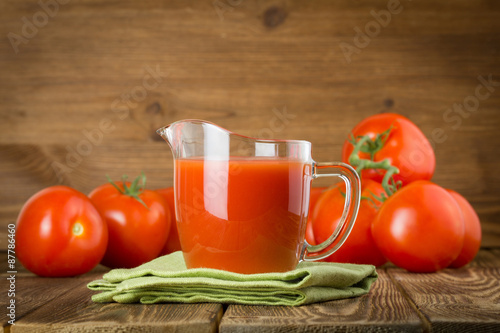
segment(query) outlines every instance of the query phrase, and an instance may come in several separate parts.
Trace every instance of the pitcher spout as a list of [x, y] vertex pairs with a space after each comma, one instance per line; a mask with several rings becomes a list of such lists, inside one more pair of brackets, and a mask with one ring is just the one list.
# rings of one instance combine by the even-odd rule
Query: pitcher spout
[[171, 144], [171, 140], [168, 138], [172, 136], [169, 135], [170, 130], [169, 129], [170, 125], [168, 125], [163, 127], [162, 127], [156, 130], [156, 133], [162, 137], [167, 143]]
[[180, 158], [191, 158], [217, 160], [229, 160], [230, 156], [247, 157], [260, 157], [271, 158], [280, 157], [295, 158], [299, 160], [310, 160], [310, 142], [299, 140], [281, 140], [261, 139], [249, 137], [234, 133], [210, 122], [202, 120], [190, 119], [178, 121], [164, 127], [158, 129], [157, 132], [169, 145], [175, 159]]
[[162, 137], [169, 145], [170, 149], [171, 147], [172, 152], [174, 152], [175, 139], [173, 138], [171, 126], [172, 124], [157, 129], [156, 133]]
[[169, 145], [172, 151], [174, 158], [188, 158], [193, 157], [206, 158], [219, 157], [223, 156], [225, 159], [229, 154], [229, 142], [230, 132], [216, 125], [206, 121], [192, 119], [178, 121], [158, 129], [157, 132]]

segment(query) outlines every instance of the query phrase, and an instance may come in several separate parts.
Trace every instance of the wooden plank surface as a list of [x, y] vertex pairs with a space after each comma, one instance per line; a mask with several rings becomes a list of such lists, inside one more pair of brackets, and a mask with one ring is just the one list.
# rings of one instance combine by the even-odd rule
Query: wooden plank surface
[[[321, 303], [298, 307], [279, 307], [230, 305], [226, 308], [218, 304], [170, 304], [148, 305], [95, 304], [90, 300], [93, 293], [85, 287], [90, 280], [101, 277], [102, 273], [92, 273], [74, 278], [43, 278], [25, 275], [16, 276], [16, 326], [6, 326], [3, 319], [4, 330], [12, 332], [111, 331], [126, 332], [130, 331], [203, 332], [310, 332], [327, 331], [352, 332], [365, 331], [388, 332], [466, 332], [498, 332], [500, 321], [499, 309], [500, 287], [498, 279], [500, 266], [500, 249], [481, 250], [474, 262], [464, 268], [444, 270], [438, 273], [424, 274], [407, 273], [401, 269], [388, 266], [379, 269], [380, 278], [373, 286], [369, 294], [356, 298]], [[0, 290], [6, 293], [5, 276], [3, 272]], [[2, 298], [0, 306], [5, 307], [5, 298]]]
[[317, 331], [354, 332], [366, 330], [380, 332], [423, 332], [424, 324], [410, 304], [396, 288], [384, 270], [379, 270], [379, 278], [372, 288], [369, 294], [356, 298], [328, 302], [298, 307], [281, 307], [259, 306], [229, 305], [221, 321], [220, 332], [294, 332]]
[[79, 332], [194, 332], [216, 332], [222, 313], [222, 304], [172, 304], [146, 305], [132, 304], [128, 305], [116, 304], [96, 304], [91, 301], [91, 296], [94, 292], [87, 289], [86, 282], [78, 278], [79, 285], [70, 289], [63, 295], [17, 321], [15, 326], [10, 327], [11, 332], [36, 332], [43, 331], [60, 332], [64, 331]]
[[[16, 326], [22, 318], [49, 302], [60, 297], [68, 291], [81, 285], [86, 280], [60, 278], [44, 279], [34, 276], [28, 277], [16, 274], [1, 274], [0, 289], [3, 294], [0, 301], [0, 305], [2, 308], [2, 313], [7, 309], [6, 315], [12, 313], [12, 317], [6, 316], [2, 316], [1, 323], [4, 328], [9, 326], [9, 321], [13, 319]], [[8, 278], [14, 276], [12, 287]], [[14, 305], [11, 306], [10, 301], [14, 299]], [[11, 298], [10, 290], [14, 290]], [[12, 312], [8, 307], [12, 307]]]
[[[13, 300], [15, 306], [12, 310], [14, 314], [14, 318], [7, 316], [3, 316], [1, 323], [4, 329], [8, 328], [10, 319], [15, 319], [15, 323], [28, 314], [43, 306], [47, 303], [62, 296], [64, 294], [71, 290], [98, 278], [109, 269], [101, 265], [99, 265], [90, 272], [81, 276], [73, 278], [41, 278], [30, 272], [17, 261], [13, 271], [7, 264], [7, 252], [0, 252], [0, 289], [5, 296], [0, 298], [0, 307], [5, 310]], [[7, 315], [11, 312], [11, 309], [7, 309]]]
[[[182, 118], [203, 118], [245, 135], [308, 140], [314, 144], [313, 157], [319, 161], [339, 160], [343, 142], [352, 127], [366, 116], [385, 111], [398, 112], [412, 119], [435, 145], [437, 165], [434, 181], [459, 192], [469, 199], [480, 215], [484, 232], [483, 247], [500, 246], [500, 154], [491, 153], [500, 150], [500, 88], [500, 5], [499, 1], [401, 1], [402, 10], [351, 57], [349, 64], [341, 48], [342, 43], [354, 45], [357, 27], [362, 30], [376, 22], [372, 13], [387, 10], [387, 2], [365, 0], [353, 2], [313, 1], [220, 1], [225, 5], [222, 15], [213, 1], [123, 1], [119, 4], [90, 0], [72, 1], [64, 5], [24, 43], [19, 44], [17, 53], [7, 37], [11, 33], [23, 36], [24, 17], [31, 22], [44, 13], [36, 0], [8, 0], [0, 3], [0, 64], [0, 184], [0, 248], [6, 248], [6, 225], [14, 221], [23, 203], [40, 188], [60, 183], [66, 184], [86, 193], [105, 181], [105, 173], [118, 178], [123, 172], [132, 175], [145, 171], [153, 188], [172, 185], [172, 161], [168, 147], [153, 133], [156, 128]], [[446, 113], [456, 105], [474, 100], [480, 77], [492, 80], [487, 96], [464, 112]], [[156, 84], [143, 85], [151, 70], [158, 72]], [[288, 115], [278, 128], [271, 129], [277, 113]], [[447, 139], [442, 142], [433, 138], [434, 129], [443, 129]]]
[[494, 253], [481, 254], [473, 265], [459, 269], [446, 269], [437, 273], [429, 274], [422, 274], [410, 273], [398, 268], [388, 269], [388, 274], [423, 315], [429, 323], [431, 332], [452, 332], [456, 331], [479, 332], [500, 332], [500, 282], [498, 278], [500, 274], [498, 251]]

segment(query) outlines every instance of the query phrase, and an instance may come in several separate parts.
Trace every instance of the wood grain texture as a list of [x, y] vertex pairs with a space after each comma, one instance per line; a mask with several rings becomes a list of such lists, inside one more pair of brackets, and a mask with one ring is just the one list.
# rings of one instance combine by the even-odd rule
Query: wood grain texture
[[[15, 326], [4, 326], [5, 331], [16, 332], [65, 332], [96, 331], [127, 332], [131, 331], [202, 332], [320, 332], [328, 331], [357, 332], [497, 332], [500, 324], [500, 318], [498, 308], [500, 297], [499, 283], [500, 249], [482, 250], [471, 264], [461, 269], [452, 269], [430, 274], [409, 273], [389, 265], [378, 269], [380, 277], [367, 295], [355, 298], [296, 307], [250, 306], [230, 305], [225, 308], [217, 304], [165, 304], [153, 305], [93, 304], [90, 298], [93, 293], [85, 287], [89, 281], [100, 277], [102, 273], [92, 273], [80, 277], [59, 279], [20, 275], [16, 281], [16, 312], [17, 318]], [[1, 275], [0, 290], [5, 291], [5, 274]], [[3, 297], [0, 306], [6, 305]]]
[[448, 269], [432, 274], [423, 274], [409, 273], [398, 268], [388, 269], [389, 274], [396, 284], [400, 286], [404, 293], [425, 317], [429, 323], [432, 332], [450, 332], [454, 331], [469, 332], [498, 332], [500, 328], [500, 282], [498, 278], [500, 274], [498, 262], [485, 260], [486, 264], [482, 264], [479, 260], [475, 266], [458, 269]]
[[216, 304], [171, 304], [149, 305], [132, 304], [128, 305], [118, 304], [96, 304], [91, 301], [92, 291], [88, 290], [85, 283], [81, 283], [60, 297], [26, 316], [17, 322], [15, 326], [10, 327], [11, 332], [40, 332], [49, 330], [53, 332], [158, 332], [216, 332], [222, 313], [222, 305]]
[[[11, 298], [15, 301], [15, 325], [11, 326], [7, 323], [11, 318], [6, 316], [2, 316], [2, 327], [6, 328], [10, 326], [12, 331], [12, 327], [15, 327], [24, 317], [53, 300], [61, 297], [69, 291], [95, 279], [97, 275], [89, 276], [85, 278], [76, 279], [60, 278], [42, 278], [31, 275], [29, 277], [23, 274], [1, 274], [0, 289], [4, 294], [0, 301], [0, 305], [2, 308], [2, 314], [10, 303]], [[13, 297], [8, 297], [8, 292], [10, 289], [10, 281], [6, 278], [13, 276], [15, 277], [12, 289], [15, 290]], [[11, 312], [8, 309], [6, 313]]]
[[369, 294], [356, 298], [328, 302], [298, 307], [281, 307], [230, 305], [224, 314], [220, 327], [220, 332], [294, 332], [317, 331], [354, 332], [360, 331], [373, 332], [423, 332], [424, 324], [404, 297], [398, 291], [384, 270], [379, 270], [379, 278], [372, 288]]
[[[500, 150], [500, 85], [500, 3], [496, 1], [401, 1], [402, 10], [348, 60], [340, 47], [341, 43], [354, 45], [355, 27], [363, 30], [376, 22], [370, 11], [386, 10], [387, 2], [367, 0], [352, 2], [274, 0], [270, 2], [220, 0], [225, 6], [221, 12], [213, 1], [124, 1], [117, 3], [94, 0], [73, 1], [59, 6], [57, 12], [15, 51], [6, 35], [13, 33], [23, 37], [23, 16], [30, 22], [42, 9], [36, 0], [9, 0], [0, 2], [0, 69], [3, 79], [0, 85], [0, 248], [6, 248], [5, 225], [14, 221], [23, 203], [40, 188], [61, 183], [85, 192], [105, 181], [105, 173], [118, 178], [123, 172], [133, 176], [144, 170], [152, 188], [172, 185], [172, 161], [168, 146], [154, 133], [154, 129], [180, 119], [200, 118], [209, 120], [238, 133], [254, 136], [310, 140], [313, 144], [313, 157], [318, 161], [339, 160], [342, 145], [351, 128], [364, 117], [386, 111], [401, 113], [415, 122], [435, 145], [437, 165], [434, 181], [463, 194], [473, 204], [481, 218], [484, 232], [483, 247], [500, 246], [500, 155], [492, 152]], [[493, 81], [487, 96], [470, 112], [447, 114], [447, 110], [471, 100], [482, 77]], [[438, 142], [433, 136], [434, 129], [442, 129], [447, 139]]]

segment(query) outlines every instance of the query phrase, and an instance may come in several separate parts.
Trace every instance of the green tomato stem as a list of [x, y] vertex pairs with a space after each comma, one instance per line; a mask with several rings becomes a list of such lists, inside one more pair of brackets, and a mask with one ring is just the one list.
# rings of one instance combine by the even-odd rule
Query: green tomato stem
[[[382, 186], [388, 197], [395, 193], [399, 187], [399, 184], [394, 181], [393, 175], [399, 173], [399, 169], [391, 164], [389, 159], [385, 159], [380, 161], [375, 161], [373, 160], [375, 152], [381, 149], [388, 137], [391, 127], [388, 130], [379, 135], [373, 140], [367, 135], [361, 137], [357, 140], [353, 138], [350, 141], [354, 148], [348, 160], [349, 164], [355, 168], [359, 175], [361, 175], [361, 171], [365, 169], [378, 169], [387, 170], [382, 181]], [[371, 159], [361, 159], [358, 154], [362, 151], [370, 154]], [[382, 201], [387, 198], [376, 198]]]
[[149, 208], [144, 201], [140, 198], [140, 194], [142, 194], [145, 188], [146, 182], [146, 178], [145, 174], [141, 171], [141, 175], [136, 178], [131, 184], [129, 188], [126, 183], [128, 176], [126, 175], [122, 175], [122, 180], [123, 190], [114, 182], [111, 179], [108, 175], [106, 175], [108, 182], [118, 190], [121, 194], [129, 196], [133, 198], [143, 205], [147, 209], [149, 210]]

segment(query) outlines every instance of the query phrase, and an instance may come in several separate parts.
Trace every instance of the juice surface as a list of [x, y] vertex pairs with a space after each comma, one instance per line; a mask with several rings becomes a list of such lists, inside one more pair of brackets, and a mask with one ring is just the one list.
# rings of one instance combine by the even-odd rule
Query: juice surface
[[302, 162], [289, 161], [284, 159], [253, 159], [235, 158], [228, 161], [215, 161], [196, 159], [179, 159], [175, 161], [176, 172], [176, 190], [179, 236], [188, 268], [203, 267], [222, 269], [240, 273], [281, 272], [294, 269], [298, 261], [303, 242], [307, 209], [306, 205], [310, 183], [310, 166]]

